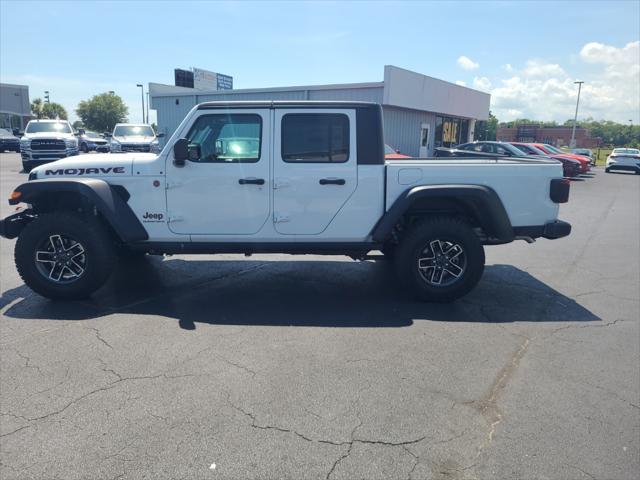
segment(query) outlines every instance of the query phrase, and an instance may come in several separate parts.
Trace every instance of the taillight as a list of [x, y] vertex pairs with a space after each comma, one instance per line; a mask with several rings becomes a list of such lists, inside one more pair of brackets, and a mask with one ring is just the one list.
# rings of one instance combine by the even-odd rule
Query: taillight
[[555, 203], [564, 203], [568, 202], [569, 197], [570, 185], [570, 179], [552, 179], [550, 183], [550, 196], [551, 200]]

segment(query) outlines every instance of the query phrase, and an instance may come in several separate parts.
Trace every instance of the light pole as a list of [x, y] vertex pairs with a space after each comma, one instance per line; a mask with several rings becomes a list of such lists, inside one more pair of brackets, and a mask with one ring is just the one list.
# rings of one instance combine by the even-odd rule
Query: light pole
[[49, 91], [44, 91], [44, 95], [45, 103], [50, 103], [50, 98]]
[[150, 104], [149, 97], [149, 91], [147, 91], [146, 94], [146, 102], [147, 100], [146, 107], [146, 123], [149, 123], [149, 102]]
[[577, 81], [573, 83], [579, 85], [579, 86], [575, 113], [572, 132], [570, 144], [570, 148], [575, 148], [576, 144], [575, 139], [575, 135], [577, 119], [578, 110], [581, 88], [581, 87], [584, 82], [585, 81]]
[[142, 84], [137, 84], [136, 86], [141, 88], [141, 92], [142, 110], [142, 123], [146, 123], [145, 120], [145, 110], [144, 93], [144, 89]]

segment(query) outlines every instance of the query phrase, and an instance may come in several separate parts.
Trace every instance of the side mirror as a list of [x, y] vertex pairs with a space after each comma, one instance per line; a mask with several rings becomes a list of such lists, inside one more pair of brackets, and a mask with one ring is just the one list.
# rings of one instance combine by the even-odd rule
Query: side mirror
[[22, 137], [24, 136], [24, 131], [18, 130], [16, 130], [18, 129], [14, 130], [14, 135], [21, 138]]
[[181, 138], [176, 141], [173, 148], [174, 154], [174, 164], [178, 167], [184, 167], [185, 163], [189, 158], [189, 149], [188, 140], [185, 138]]
[[158, 133], [157, 132], [156, 137], [161, 138], [165, 137], [165, 133]]
[[111, 138], [112, 136], [112, 134], [108, 132], [104, 132], [103, 136], [106, 138]]

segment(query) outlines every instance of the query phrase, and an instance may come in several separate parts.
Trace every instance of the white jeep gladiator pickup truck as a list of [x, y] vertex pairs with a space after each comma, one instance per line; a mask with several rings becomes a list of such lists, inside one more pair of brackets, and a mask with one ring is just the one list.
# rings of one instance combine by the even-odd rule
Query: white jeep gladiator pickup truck
[[117, 254], [279, 253], [347, 255], [355, 259], [366, 259], [370, 251], [380, 251], [394, 263], [396, 272], [408, 288], [425, 301], [449, 302], [469, 292], [482, 276], [485, 259], [483, 245], [507, 243], [517, 239], [560, 238], [570, 234], [571, 225], [557, 219], [559, 204], [568, 201], [569, 183], [563, 179], [562, 165], [554, 160], [437, 158], [385, 161], [381, 106], [371, 103], [262, 101], [256, 102], [203, 103], [193, 108], [158, 155], [148, 153], [106, 154], [62, 160], [33, 169], [27, 182], [17, 187], [8, 200], [14, 205], [25, 203], [27, 208], [1, 221], [0, 234], [7, 238], [16, 238], [15, 261], [23, 281], [35, 291], [49, 298], [77, 298], [89, 295], [107, 280]]

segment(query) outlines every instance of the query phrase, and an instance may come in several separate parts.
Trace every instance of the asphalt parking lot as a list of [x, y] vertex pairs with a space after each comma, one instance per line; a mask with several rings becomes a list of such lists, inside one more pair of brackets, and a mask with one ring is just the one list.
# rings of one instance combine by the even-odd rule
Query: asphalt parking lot
[[[119, 265], [110, 282], [88, 301], [63, 303], [48, 301], [32, 293], [20, 280], [13, 265], [13, 241], [0, 239], [0, 479], [357, 479], [633, 479], [640, 470], [640, 175], [605, 173], [598, 168], [592, 176], [573, 182], [570, 203], [561, 207], [561, 218], [573, 224], [572, 236], [556, 241], [522, 242], [487, 248], [487, 269], [477, 289], [453, 305], [417, 304], [398, 290], [385, 262], [353, 262], [345, 257], [289, 256], [172, 256]], [[24, 180], [17, 154], [0, 154], [1, 213], [11, 213], [5, 200], [14, 186]]]

